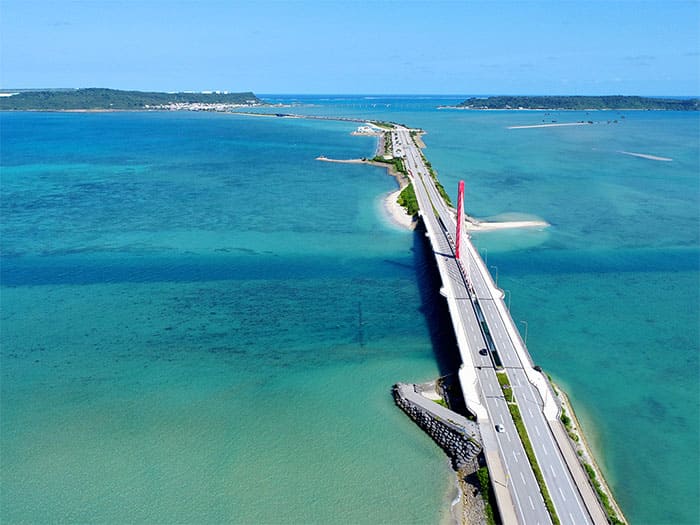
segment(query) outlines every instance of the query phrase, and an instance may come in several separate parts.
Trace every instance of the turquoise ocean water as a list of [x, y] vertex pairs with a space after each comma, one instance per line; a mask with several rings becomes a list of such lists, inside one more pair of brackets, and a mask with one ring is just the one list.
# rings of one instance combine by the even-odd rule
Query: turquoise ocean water
[[[2, 202], [0, 459], [2, 464], [0, 510], [3, 521], [322, 523], [435, 523], [445, 518], [452, 482], [444, 455], [394, 407], [388, 390], [395, 380], [426, 380], [444, 372], [449, 330], [420, 237], [388, 225], [378, 201], [396, 185], [380, 168], [315, 162], [316, 155], [348, 158], [372, 155], [375, 139], [350, 136], [351, 123], [183, 113], [5, 114], [1, 118]], [[482, 234], [475, 241], [511, 298], [514, 319], [527, 321], [530, 352], [570, 393], [589, 438], [626, 514], [633, 523], [694, 523], [698, 514], [699, 184], [698, 115], [674, 113], [618, 113], [470, 112], [434, 109], [459, 99], [340, 97], [278, 97], [273, 100], [301, 102], [289, 112], [391, 119], [427, 129], [425, 151], [448, 190], [467, 180], [467, 211], [477, 216], [538, 216], [553, 224], [548, 230]], [[508, 125], [593, 119], [593, 126], [507, 130]], [[664, 162], [624, 155], [620, 150], [674, 158]]]

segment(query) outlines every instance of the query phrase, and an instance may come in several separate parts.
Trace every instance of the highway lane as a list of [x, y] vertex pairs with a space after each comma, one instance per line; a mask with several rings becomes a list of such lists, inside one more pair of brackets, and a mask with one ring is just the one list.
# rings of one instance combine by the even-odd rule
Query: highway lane
[[522, 362], [508, 333], [505, 323], [495, 304], [495, 299], [491, 295], [487, 280], [476, 267], [476, 263], [470, 253], [470, 263], [472, 267], [472, 282], [479, 298], [479, 303], [499, 356], [511, 380], [524, 424], [531, 441], [536, 457], [557, 512], [561, 519], [568, 517], [571, 523], [592, 523], [590, 516], [582, 501], [580, 493], [563, 458], [542, 410], [544, 404], [539, 392], [528, 379], [523, 367], [532, 367], [532, 362]]
[[[447, 270], [447, 275], [456, 302], [464, 305], [457, 309], [467, 340], [471, 359], [477, 367], [477, 380], [480, 386], [481, 398], [489, 416], [488, 420], [479, 422], [482, 436], [487, 435], [491, 439], [485, 439], [485, 449], [489, 441], [495, 443], [506, 471], [506, 484], [516, 505], [516, 512], [521, 523], [548, 525], [551, 521], [515, 426], [510, 415], [507, 404], [497, 380], [490, 355], [480, 355], [479, 350], [486, 347], [482, 332], [460, 269], [454, 256], [452, 245], [439, 221], [430, 211], [432, 205], [443, 209], [443, 213], [449, 212], [437, 194], [430, 191], [430, 185], [423, 185], [422, 179], [429, 175], [407, 132], [400, 141], [394, 140], [395, 151], [404, 151], [408, 170], [413, 173], [417, 199], [422, 210], [428, 210], [424, 215], [424, 220], [431, 223], [430, 230], [436, 233], [430, 238], [436, 255]], [[503, 425], [504, 432], [495, 432], [495, 424]], [[401, 142], [401, 147], [397, 148], [397, 142]], [[429, 199], [428, 192], [433, 195]]]
[[[476, 261], [473, 252], [465, 250], [468, 256], [463, 262], [474, 290], [497, 352], [512, 381], [523, 419], [539, 465], [558, 514], [563, 523], [592, 523], [589, 515], [554, 438], [542, 411], [542, 400], [538, 390], [531, 384], [523, 367], [532, 367], [528, 354], [524, 364], [511, 339], [503, 319], [495, 304], [502, 296], [493, 283], [482, 261]], [[473, 361], [477, 367], [482, 367], [478, 372], [483, 397], [491, 420], [504, 425], [506, 437], [497, 440], [511, 480], [516, 483], [519, 476], [523, 485], [536, 482], [530, 469], [530, 480], [520, 467], [521, 460], [514, 441], [522, 448], [514, 426], [493, 371], [489, 355], [487, 364], [484, 357], [478, 354], [478, 349], [485, 346], [483, 337], [475, 333], [478, 322], [476, 315], [470, 316], [471, 308], [460, 308], [460, 316], [465, 316], [463, 326], [470, 327], [469, 342]], [[414, 184], [421, 209], [428, 210], [434, 207], [449, 232], [454, 232], [456, 225], [453, 211], [446, 205], [440, 196], [407, 129], [394, 132], [394, 149], [404, 157], [408, 168], [414, 176]], [[535, 507], [532, 495], [516, 490], [512, 491], [522, 513], [526, 512], [528, 505], [523, 504], [525, 499]], [[449, 253], [446, 249], [452, 250], [446, 237], [445, 244], [439, 248], [442, 253]], [[455, 283], [463, 280], [460, 275], [450, 275], [451, 281]], [[535, 523], [543, 518], [528, 518], [527, 523]], [[469, 297], [465, 286], [462, 297]], [[424, 219], [431, 214], [424, 212]], [[536, 496], [541, 499], [538, 489]]]
[[[513, 422], [505, 399], [495, 374], [495, 370], [490, 355], [481, 355], [479, 351], [486, 346], [476, 315], [459, 268], [455, 261], [451, 245], [445, 236], [435, 235], [434, 249], [445, 264], [456, 301], [459, 305], [458, 314], [466, 333], [471, 358], [477, 368], [477, 376], [482, 394], [481, 396], [490, 418], [480, 422], [482, 434], [486, 432], [492, 432], [507, 473], [507, 483], [521, 516], [522, 523], [541, 524], [551, 523], [533, 473]], [[496, 423], [503, 425], [505, 432], [494, 432]], [[439, 223], [433, 218], [435, 228], [439, 228]]]

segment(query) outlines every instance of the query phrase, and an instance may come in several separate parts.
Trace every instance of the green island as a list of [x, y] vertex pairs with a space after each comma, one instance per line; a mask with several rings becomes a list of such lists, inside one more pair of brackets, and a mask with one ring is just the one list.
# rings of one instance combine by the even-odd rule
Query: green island
[[0, 90], [0, 110], [29, 111], [82, 111], [135, 110], [180, 110], [222, 111], [234, 107], [260, 105], [264, 103], [252, 92], [231, 93], [219, 91], [209, 92], [179, 92], [175, 93], [155, 92], [129, 91], [101, 88], [80, 88], [78, 89], [15, 90]]
[[470, 98], [458, 104], [456, 108], [473, 109], [533, 109], [556, 110], [661, 110], [698, 111], [700, 107], [700, 99], [696, 98], [681, 99], [665, 98], [654, 98], [635, 96], [610, 95], [612, 96], [492, 96], [483, 98], [475, 97]]

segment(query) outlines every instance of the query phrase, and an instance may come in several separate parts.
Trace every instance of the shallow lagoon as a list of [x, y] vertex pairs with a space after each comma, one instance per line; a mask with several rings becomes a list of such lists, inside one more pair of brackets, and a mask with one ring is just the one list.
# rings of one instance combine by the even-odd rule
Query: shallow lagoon
[[[377, 168], [314, 162], [316, 155], [345, 158], [371, 155], [373, 139], [348, 136], [354, 126], [344, 123], [186, 114], [18, 115], [3, 115], [2, 399], [3, 517], [32, 520], [59, 514], [73, 520], [274, 521], [331, 521], [339, 510], [352, 522], [435, 522], [443, 512], [451, 479], [441, 453], [393, 407], [387, 390], [395, 380], [421, 380], [440, 374], [429, 327], [444, 331], [425, 276], [426, 262], [412, 235], [387, 226], [373, 202], [395, 184]], [[474, 239], [511, 298], [514, 319], [527, 321], [530, 352], [571, 394], [588, 435], [628, 517], [634, 523], [691, 523], [697, 518], [698, 428], [698, 131], [697, 114], [627, 112], [623, 115], [526, 112], [461, 112], [433, 109], [445, 100], [330, 98], [293, 111], [390, 119], [426, 128], [426, 152], [448, 190], [467, 179], [467, 211], [481, 217], [516, 212], [542, 217], [553, 225], [548, 230], [481, 234]], [[593, 126], [507, 130], [507, 126], [539, 123], [545, 118], [597, 121]], [[621, 150], [674, 158], [666, 163], [618, 154]], [[648, 493], [669, 494], [670, 509], [658, 506]]]
[[443, 454], [394, 407], [389, 388], [397, 380], [423, 380], [439, 375], [416, 273], [426, 265], [411, 233], [394, 229], [375, 213], [375, 198], [396, 184], [382, 170], [315, 162], [316, 155], [370, 155], [375, 141], [349, 136], [349, 124], [270, 121], [222, 115], [150, 114], [55, 115], [16, 114], [3, 116], [2, 415], [3, 489], [0, 504], [6, 521], [250, 522], [332, 522], [341, 514], [349, 522], [436, 522], [447, 511], [451, 479]]

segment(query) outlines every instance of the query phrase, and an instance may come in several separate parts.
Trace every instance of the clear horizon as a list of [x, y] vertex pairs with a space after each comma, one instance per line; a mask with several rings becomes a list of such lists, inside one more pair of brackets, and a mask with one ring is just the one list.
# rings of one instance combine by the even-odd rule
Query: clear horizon
[[254, 3], [210, 1], [87, 1], [2, 0], [0, 84], [15, 89], [104, 86], [116, 89], [147, 91], [221, 91], [292, 94], [380, 94], [451, 95], [455, 93], [601, 95], [677, 96], [688, 97], [700, 95], [700, 2], [690, 1], [652, 2], [634, 1], [592, 2], [366, 2], [262, 1]]
[[[548, 96], [555, 97], [560, 96], [564, 97], [585, 96], [636, 96], [648, 98], [672, 98], [687, 99], [700, 98], [700, 94], [680, 94], [676, 95], [660, 94], [641, 95], [634, 93], [604, 93], [592, 95], [584, 93], [575, 95], [567, 93], [553, 93], [549, 94], [539, 93], [420, 93], [354, 93], [348, 92], [326, 93], [307, 92], [291, 93], [262, 93], [252, 90], [255, 95], [259, 97], [273, 96], [280, 97], [291, 97], [295, 96], [304, 97], [332, 96], [371, 97], [414, 97], [437, 98], [458, 98], [504, 96], [516, 96], [531, 97]], [[43, 91], [89, 89], [93, 88], [102, 89], [119, 89], [104, 86], [58, 87], [0, 87], [0, 92], [23, 91]], [[165, 93], [182, 93], [191, 92], [196, 93], [224, 91], [236, 94], [236, 90], [212, 88], [213, 89], [161, 91]], [[155, 90], [129, 89], [122, 89], [126, 91], [149, 92], [162, 92]]]

